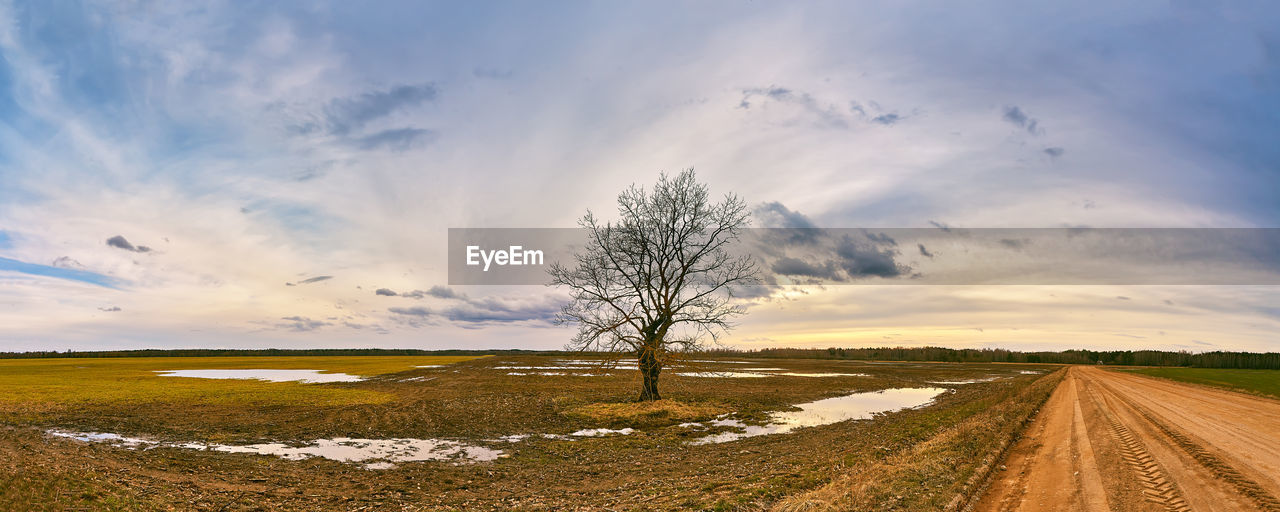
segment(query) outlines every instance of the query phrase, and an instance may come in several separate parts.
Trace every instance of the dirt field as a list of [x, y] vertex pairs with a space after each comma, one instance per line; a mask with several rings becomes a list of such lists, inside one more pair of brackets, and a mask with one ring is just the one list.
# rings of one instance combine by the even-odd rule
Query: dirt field
[[[638, 385], [635, 370], [608, 371], [606, 376], [576, 377], [555, 366], [565, 357], [502, 356], [399, 371], [424, 362], [358, 360], [286, 361], [263, 358], [236, 367], [313, 368], [375, 376], [362, 381], [313, 384], [155, 377], [155, 370], [228, 367], [228, 360], [119, 360], [10, 363], [0, 384], [0, 403], [0, 510], [469, 510], [847, 510], [882, 509], [936, 511], [973, 494], [1005, 445], [1052, 392], [1061, 378], [1059, 367], [997, 364], [898, 363], [772, 359], [705, 364], [706, 368], [777, 373], [764, 379], [684, 376], [675, 368], [666, 379], [665, 398], [683, 405], [668, 415], [610, 418], [634, 398]], [[503, 451], [499, 458], [474, 462], [439, 460], [398, 463], [386, 470], [317, 457], [292, 460], [270, 455], [221, 452], [168, 445], [137, 449], [52, 436], [50, 430], [107, 432], [173, 443], [303, 443], [333, 437], [444, 439]], [[773, 412], [795, 410], [793, 406], [862, 391], [946, 387], [929, 406], [717, 444], [700, 445], [690, 442], [717, 430], [684, 428], [683, 421], [708, 421], [725, 411], [743, 422], [762, 425]], [[635, 428], [632, 434], [574, 438], [569, 432], [599, 428]], [[498, 439], [514, 433], [530, 436], [514, 443]]]
[[1181, 511], [1185, 510], [1228, 511], [1280, 510], [1280, 401], [1228, 391], [1088, 367], [1073, 367], [1009, 455], [1004, 468], [996, 474], [989, 489], [974, 508], [981, 511], [999, 510], [1054, 511], [1068, 510]]

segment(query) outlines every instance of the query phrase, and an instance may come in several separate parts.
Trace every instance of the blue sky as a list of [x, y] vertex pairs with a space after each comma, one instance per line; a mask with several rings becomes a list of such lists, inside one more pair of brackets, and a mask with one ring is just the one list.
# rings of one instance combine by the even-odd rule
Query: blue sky
[[[558, 296], [552, 289], [445, 287], [445, 230], [450, 227], [568, 227], [587, 210], [610, 212], [615, 194], [632, 182], [651, 183], [659, 171], [694, 166], [716, 192], [735, 192], [754, 204], [778, 203], [824, 227], [929, 227], [931, 222], [970, 227], [1277, 227], [1280, 207], [1280, 8], [1269, 2], [1152, 2], [1050, 4], [1016, 2], [496, 3], [338, 3], [301, 6], [266, 3], [0, 3], [0, 342], [12, 349], [235, 346], [560, 347], [569, 333], [545, 324]], [[729, 341], [742, 346], [909, 344], [968, 346], [1276, 349], [1275, 287], [866, 287], [786, 292], [756, 306]], [[412, 295], [377, 296], [380, 287]]]

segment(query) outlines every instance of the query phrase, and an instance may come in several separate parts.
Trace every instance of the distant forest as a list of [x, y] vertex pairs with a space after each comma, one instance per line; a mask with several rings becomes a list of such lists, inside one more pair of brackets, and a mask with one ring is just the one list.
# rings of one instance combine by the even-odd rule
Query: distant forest
[[1140, 351], [1106, 351], [1072, 350], [1056, 352], [1023, 352], [1001, 349], [954, 349], [937, 347], [895, 348], [838, 348], [818, 349], [772, 348], [753, 351], [726, 350], [722, 352], [748, 356], [772, 358], [805, 358], [889, 361], [980, 362], [1123, 365], [1258, 369], [1280, 369], [1280, 353], [1225, 352], [1221, 351], [1199, 353], [1144, 350]]
[[[771, 358], [864, 360], [873, 361], [989, 362], [1067, 364], [1087, 364], [1258, 369], [1280, 369], [1280, 353], [1225, 352], [1221, 351], [1200, 353], [1157, 351], [1106, 351], [1072, 350], [1056, 352], [1024, 352], [1001, 349], [955, 349], [936, 347], [833, 348], [823, 349], [771, 348], [756, 350], [714, 349], [702, 353], [706, 355]], [[0, 352], [0, 358], [99, 358], [122, 357], [226, 357], [249, 356], [409, 356], [474, 355], [591, 355], [596, 353], [524, 350], [329, 349], [179, 349], [170, 350], [149, 349], [141, 350], [66, 352], [47, 351], [29, 352]]]

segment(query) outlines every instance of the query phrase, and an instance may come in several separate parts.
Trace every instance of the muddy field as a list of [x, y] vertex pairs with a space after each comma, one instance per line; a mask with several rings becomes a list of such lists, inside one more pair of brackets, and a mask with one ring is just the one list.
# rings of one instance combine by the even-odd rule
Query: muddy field
[[975, 509], [1043, 511], [1080, 510], [1172, 511], [1211, 510], [1235, 511], [1280, 510], [1280, 410], [1280, 402], [1268, 398], [1089, 367], [1073, 367], [1029, 428]]
[[[0, 361], [0, 456], [0, 508], [20, 510], [566, 510], [778, 510], [877, 508], [932, 510], [963, 504], [975, 494], [1003, 450], [1062, 377], [1058, 367], [790, 360], [690, 360], [663, 373], [663, 403], [637, 407], [638, 374], [626, 361], [611, 365], [568, 357], [503, 357], [448, 361], [336, 358], [275, 364], [267, 357], [240, 364], [184, 358], [180, 367], [157, 359], [27, 362]], [[292, 370], [268, 378], [309, 378], [319, 382], [265, 382], [197, 372], [232, 368]]]

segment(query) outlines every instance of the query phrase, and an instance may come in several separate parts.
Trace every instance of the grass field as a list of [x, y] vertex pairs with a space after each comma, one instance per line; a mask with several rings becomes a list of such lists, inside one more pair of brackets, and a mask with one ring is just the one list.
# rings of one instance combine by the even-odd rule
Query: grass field
[[1142, 368], [1125, 370], [1145, 375], [1196, 384], [1206, 385], [1278, 398], [1280, 398], [1280, 370], [1224, 369], [1200, 368]]
[[[0, 509], [51, 510], [79, 507], [108, 510], [218, 509], [225, 510], [440, 510], [593, 510], [607, 507], [625, 510], [846, 509], [872, 503], [891, 503], [899, 510], [934, 510], [968, 493], [1013, 433], [1048, 395], [1060, 375], [1054, 368], [1000, 364], [884, 363], [775, 359], [735, 363], [738, 368], [775, 368], [789, 372], [847, 374], [829, 377], [705, 378], [663, 373], [664, 405], [633, 405], [639, 379], [636, 370], [614, 370], [603, 376], [537, 375], [515, 367], [552, 367], [556, 357], [503, 356], [477, 358], [367, 357], [0, 360], [0, 478]], [[278, 442], [293, 444], [330, 437], [448, 439], [503, 451], [500, 459], [474, 463], [439, 461], [407, 462], [382, 471], [322, 458], [288, 460], [273, 456], [160, 447], [142, 450], [49, 437], [47, 429], [113, 433], [174, 442], [253, 443]], [[848, 421], [718, 444], [690, 445], [701, 434], [678, 424], [726, 415], [753, 424], [800, 404], [860, 391], [940, 386], [950, 388], [930, 406], [890, 413], [873, 420]], [[214, 368], [318, 369], [372, 377], [359, 382], [313, 384], [156, 377], [153, 371]], [[632, 435], [570, 438], [568, 432], [604, 427], [637, 429]], [[499, 441], [500, 436], [532, 435], [519, 442]]]

